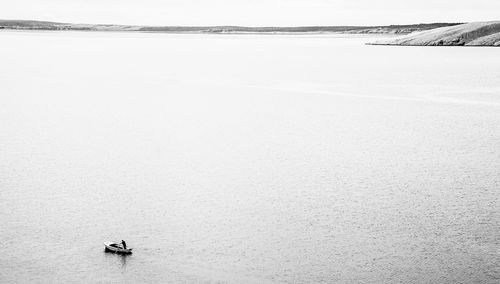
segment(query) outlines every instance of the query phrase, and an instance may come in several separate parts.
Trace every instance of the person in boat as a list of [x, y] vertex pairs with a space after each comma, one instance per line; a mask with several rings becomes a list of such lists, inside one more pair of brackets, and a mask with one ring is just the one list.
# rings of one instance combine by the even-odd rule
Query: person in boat
[[123, 239], [121, 242], [123, 249], [127, 249], [126, 243]]

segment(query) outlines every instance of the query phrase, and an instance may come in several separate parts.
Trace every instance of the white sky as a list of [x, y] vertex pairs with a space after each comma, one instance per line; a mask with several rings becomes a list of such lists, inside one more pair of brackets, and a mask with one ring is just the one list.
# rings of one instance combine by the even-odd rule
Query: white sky
[[500, 0], [334, 0], [0, 0], [0, 19], [26, 19], [84, 23], [105, 23], [159, 25], [227, 25], [272, 26], [331, 25], [375, 25], [432, 22], [459, 22], [493, 20], [500, 20]]

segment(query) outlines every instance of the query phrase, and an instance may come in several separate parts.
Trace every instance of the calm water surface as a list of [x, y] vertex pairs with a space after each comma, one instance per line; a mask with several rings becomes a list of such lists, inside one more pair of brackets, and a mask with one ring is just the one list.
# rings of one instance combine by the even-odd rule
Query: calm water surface
[[[0, 32], [0, 242], [3, 246], [0, 261], [0, 283], [43, 282], [166, 283], [205, 282], [242, 283], [498, 283], [500, 275], [500, 48], [427, 48], [368, 46], [363, 44], [372, 38], [330, 36], [180, 35], [76, 32]], [[135, 250], [128, 258], [103, 252], [102, 241], [123, 239]]]

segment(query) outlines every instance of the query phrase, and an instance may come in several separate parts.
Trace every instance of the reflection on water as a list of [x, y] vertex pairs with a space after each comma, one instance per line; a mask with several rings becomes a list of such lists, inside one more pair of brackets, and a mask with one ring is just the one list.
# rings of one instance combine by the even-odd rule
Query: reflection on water
[[[404, 48], [363, 45], [372, 38], [320, 36], [227, 36], [108, 33], [76, 33], [0, 32], [0, 122], [0, 238], [3, 245], [0, 261], [0, 282], [102, 282], [167, 283], [206, 282], [251, 283], [402, 283], [494, 283], [500, 278], [498, 271], [500, 176], [500, 102], [499, 49], [463, 48]], [[141, 249], [129, 257], [102, 252], [102, 241], [119, 237]]]
[[106, 260], [107, 263], [119, 263], [121, 264], [121, 268], [125, 269], [127, 264], [127, 259], [133, 256], [130, 254], [120, 254], [105, 250], [104, 249], [104, 253]]
[[125, 267], [127, 263], [127, 258], [131, 256], [129, 255], [121, 255], [120, 258], [121, 260], [122, 268], [126, 268]]

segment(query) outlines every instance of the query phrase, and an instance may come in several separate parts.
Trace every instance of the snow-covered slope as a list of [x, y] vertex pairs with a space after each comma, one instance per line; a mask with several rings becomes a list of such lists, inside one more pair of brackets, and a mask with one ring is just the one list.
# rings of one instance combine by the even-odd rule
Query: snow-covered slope
[[464, 24], [448, 27], [444, 27], [416, 33], [394, 39], [384, 40], [371, 43], [378, 45], [397, 45], [420, 46], [495, 46], [500, 46], [500, 21], [492, 21], [490, 22], [477, 22]]

